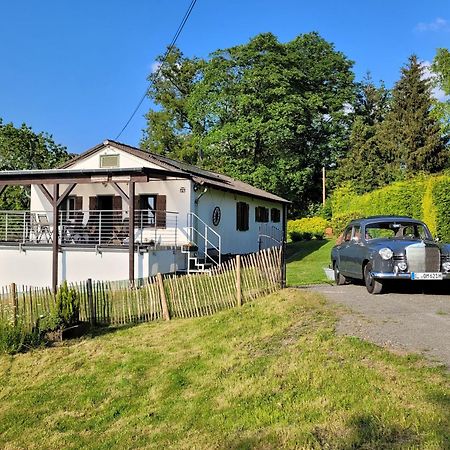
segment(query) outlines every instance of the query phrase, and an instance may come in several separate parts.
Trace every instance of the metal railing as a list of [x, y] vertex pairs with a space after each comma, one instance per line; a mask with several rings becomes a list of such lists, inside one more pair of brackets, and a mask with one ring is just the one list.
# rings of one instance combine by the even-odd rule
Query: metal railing
[[189, 212], [187, 216], [188, 229], [188, 237], [191, 243], [193, 243], [198, 246], [198, 250], [201, 255], [200, 257], [207, 263], [220, 266], [222, 253], [221, 248], [221, 236], [199, 217], [194, 212]]
[[278, 247], [282, 245], [283, 241], [283, 233], [280, 229], [273, 225], [269, 224], [261, 224], [259, 227], [259, 234], [258, 238], [259, 242], [259, 250], [265, 249], [273, 247]]
[[[58, 235], [59, 243], [64, 246], [129, 246], [129, 215], [127, 210], [72, 210], [70, 211], [60, 211], [58, 217]], [[52, 244], [54, 235], [53, 222], [53, 212], [47, 211], [0, 211], [0, 243], [6, 243], [27, 245], [38, 244]], [[134, 240], [136, 244], [148, 245], [149, 247], [172, 246], [182, 245], [186, 240], [184, 232], [179, 229], [178, 216], [176, 212], [152, 210], [135, 210]]]

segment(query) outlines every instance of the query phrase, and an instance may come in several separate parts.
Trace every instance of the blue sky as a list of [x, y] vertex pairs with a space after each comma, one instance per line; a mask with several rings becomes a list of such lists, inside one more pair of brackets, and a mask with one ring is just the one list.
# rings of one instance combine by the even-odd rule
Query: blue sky
[[[0, 43], [0, 118], [17, 126], [24, 122], [37, 131], [46, 131], [72, 152], [81, 152], [107, 138], [114, 139], [132, 112], [147, 86], [146, 78], [151, 69], [157, 55], [164, 52], [191, 0], [82, 0], [72, 1], [50, 0], [26, 0], [14, 2], [4, 0], [1, 9]], [[261, 32], [273, 32], [283, 43], [302, 33], [317, 31], [355, 62], [354, 70], [358, 80], [370, 69], [375, 80], [384, 80], [389, 88], [398, 79], [400, 68], [413, 52], [425, 61], [431, 61], [438, 47], [450, 47], [450, 2], [446, 0], [325, 0], [321, 1], [267, 0], [198, 0], [177, 44], [186, 55], [204, 57], [214, 50], [244, 43], [251, 37]], [[138, 146], [145, 123], [143, 116], [151, 105], [147, 99], [119, 140]]]

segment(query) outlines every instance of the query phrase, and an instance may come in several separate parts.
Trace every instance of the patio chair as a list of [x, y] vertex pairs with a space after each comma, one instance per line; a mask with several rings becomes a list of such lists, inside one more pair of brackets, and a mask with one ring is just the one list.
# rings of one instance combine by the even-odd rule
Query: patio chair
[[39, 214], [38, 212], [37, 217], [38, 229], [37, 238], [36, 240], [39, 244], [44, 238], [47, 243], [51, 243], [52, 239], [53, 233], [52, 234], [51, 224], [46, 214]]

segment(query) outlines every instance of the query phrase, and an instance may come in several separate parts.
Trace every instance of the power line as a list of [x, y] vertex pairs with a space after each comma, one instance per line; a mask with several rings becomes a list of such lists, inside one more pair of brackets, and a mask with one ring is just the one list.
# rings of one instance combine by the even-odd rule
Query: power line
[[[155, 77], [158, 77], [162, 66], [173, 49], [177, 40], [183, 29], [195, 5], [197, 0], [192, 0], [180, 23], [176, 32], [173, 37], [171, 42], [167, 49], [159, 66], [155, 73]], [[140, 108], [147, 95], [148, 87], [142, 96], [139, 101], [136, 107], [127, 121], [115, 139], [118, 140], [123, 132], [127, 127], [134, 117]]]

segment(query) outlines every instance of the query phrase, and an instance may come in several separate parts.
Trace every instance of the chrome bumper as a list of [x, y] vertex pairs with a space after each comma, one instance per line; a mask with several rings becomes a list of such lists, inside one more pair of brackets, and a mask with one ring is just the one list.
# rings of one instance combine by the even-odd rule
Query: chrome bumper
[[[403, 279], [411, 280], [411, 273], [405, 273], [383, 272], [371, 272], [371, 276], [375, 279], [386, 279], [390, 280]], [[443, 280], [445, 280], [450, 279], [450, 273], [443, 273]], [[441, 280], [431, 280], [434, 281], [443, 281]], [[420, 280], [423, 281], [425, 280]]]

